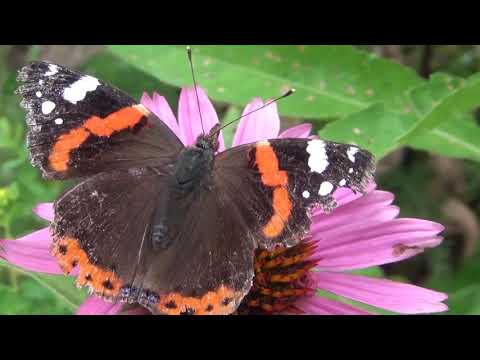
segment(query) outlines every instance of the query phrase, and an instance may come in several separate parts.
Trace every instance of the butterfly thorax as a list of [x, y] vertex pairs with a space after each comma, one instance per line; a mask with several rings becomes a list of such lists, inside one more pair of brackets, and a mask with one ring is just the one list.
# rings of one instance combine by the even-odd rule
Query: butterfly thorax
[[189, 192], [202, 185], [208, 183], [209, 178], [214, 164], [215, 154], [217, 151], [219, 146], [218, 137], [218, 125], [211, 129], [210, 134], [203, 134], [198, 137], [194, 145], [186, 148], [181, 151], [177, 159], [174, 169], [174, 179], [175, 177], [177, 187], [182, 191]]
[[198, 136], [195, 143], [195, 147], [202, 149], [209, 150], [213, 150], [215, 154], [218, 150], [219, 146], [219, 139], [218, 141], [220, 130], [221, 130], [221, 126], [218, 122], [216, 125], [212, 127], [212, 128], [208, 134], [202, 134]]
[[207, 182], [213, 168], [215, 151], [210, 148], [203, 149], [196, 146], [183, 149], [180, 153], [174, 167], [174, 177], [175, 187], [182, 192], [187, 193], [192, 191], [206, 182]]
[[213, 137], [209, 135], [200, 135], [193, 146], [184, 148], [179, 154], [175, 162], [169, 186], [170, 192], [164, 191], [160, 195], [156, 209], [152, 219], [152, 244], [154, 250], [164, 250], [169, 248], [174, 237], [178, 236], [178, 231], [182, 228], [179, 222], [183, 220], [181, 214], [182, 210], [180, 204], [190, 198], [196, 198], [203, 192], [213, 189], [212, 173], [215, 157], [215, 153], [218, 148], [218, 142], [217, 137]]

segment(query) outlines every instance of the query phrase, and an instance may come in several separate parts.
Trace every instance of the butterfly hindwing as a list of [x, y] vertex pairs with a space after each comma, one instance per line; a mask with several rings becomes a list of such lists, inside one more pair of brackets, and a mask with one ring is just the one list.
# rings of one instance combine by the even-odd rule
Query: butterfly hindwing
[[170, 205], [164, 208], [169, 215], [166, 225], [171, 236], [171, 244], [164, 250], [152, 252], [152, 263], [156, 264], [149, 269], [148, 278], [153, 280], [151, 287], [158, 286], [159, 282], [169, 287], [157, 288], [157, 292], [164, 293], [154, 311], [159, 313], [176, 314], [186, 313], [193, 314], [229, 314], [235, 310], [251, 287], [253, 276], [253, 264], [255, 244], [254, 237], [226, 188], [213, 178], [208, 190], [202, 187], [185, 197], [176, 204], [173, 195]]
[[22, 104], [27, 109], [27, 123], [28, 127], [27, 144], [32, 164], [40, 168], [45, 178], [63, 179], [87, 176], [114, 168], [127, 168], [155, 163], [152, 159], [166, 158], [175, 155], [183, 147], [177, 137], [169, 130], [167, 126], [131, 97], [118, 89], [99, 80], [92, 76], [83, 74], [59, 65], [43, 61], [31, 63], [20, 70], [18, 79], [21, 84], [17, 91], [23, 97]]
[[[172, 186], [172, 174], [161, 175], [158, 169], [137, 168], [126, 171], [116, 171], [95, 175], [65, 193], [55, 204], [55, 219], [53, 224], [54, 252], [65, 272], [69, 273], [78, 266], [77, 284], [88, 287], [97, 295], [115, 301], [139, 303], [155, 313], [168, 314], [228, 314], [234, 311], [250, 288], [253, 276], [254, 239], [236, 207], [223, 187], [204, 192], [202, 188], [187, 194], [179, 202], [178, 194]], [[162, 224], [167, 230], [169, 240], [161, 245], [153, 239], [159, 219], [166, 219]]]
[[78, 184], [61, 195], [54, 204], [55, 216], [51, 226], [54, 243], [53, 252], [65, 273], [69, 273], [78, 266], [77, 284], [89, 287], [91, 291], [99, 296], [114, 300], [119, 298], [123, 287], [134, 281], [137, 272], [145, 263], [145, 250], [144, 245], [149, 235], [151, 220], [161, 188], [165, 185], [164, 177], [157, 174], [154, 170], [145, 168], [137, 168], [126, 170], [114, 170], [94, 175]]

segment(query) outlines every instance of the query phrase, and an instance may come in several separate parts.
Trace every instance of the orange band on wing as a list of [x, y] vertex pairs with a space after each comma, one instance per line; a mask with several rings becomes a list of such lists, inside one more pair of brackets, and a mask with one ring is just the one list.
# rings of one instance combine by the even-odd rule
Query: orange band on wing
[[67, 133], [60, 136], [54, 145], [51, 153], [49, 157], [49, 163], [52, 169], [56, 171], [66, 171], [68, 168], [68, 164], [70, 157], [70, 153], [81, 146], [88, 138], [91, 135], [103, 137], [109, 137], [115, 132], [132, 128], [146, 115], [145, 111], [143, 107], [137, 105], [135, 106], [123, 108], [111, 114], [104, 118], [93, 116], [88, 119], [79, 127], [71, 130]]
[[288, 184], [288, 177], [286, 171], [279, 170], [279, 166], [278, 159], [271, 146], [268, 142], [257, 145], [256, 150], [256, 161], [259, 171], [262, 175], [262, 183], [267, 186], [271, 187], [284, 185]]
[[223, 285], [215, 291], [210, 291], [208, 292], [200, 298], [192, 297], [185, 297], [178, 293], [171, 293], [161, 297], [159, 304], [157, 305], [157, 309], [160, 313], [170, 315], [190, 314], [191, 315], [220, 315], [232, 313], [235, 309], [239, 294], [232, 289]]
[[49, 161], [50, 165], [54, 170], [59, 171], [63, 171], [67, 170], [71, 151], [77, 148], [86, 141], [90, 134], [82, 127], [73, 129], [69, 132], [60, 136], [57, 141], [54, 145], [51, 153], [49, 157]]
[[76, 282], [77, 286], [89, 286], [95, 294], [108, 298], [118, 296], [123, 282], [111, 271], [102, 269], [91, 263], [85, 251], [80, 246], [77, 240], [73, 238], [68, 237], [56, 240], [52, 253], [58, 260], [60, 266], [67, 275], [77, 266], [79, 267], [79, 273]]
[[262, 183], [269, 187], [273, 187], [273, 209], [274, 213], [268, 223], [262, 229], [265, 236], [271, 238], [279, 236], [284, 229], [285, 223], [291, 214], [293, 206], [289, 196], [287, 188], [288, 182], [288, 176], [287, 172], [279, 169], [279, 161], [272, 147], [268, 141], [257, 143], [255, 158], [261, 177]]
[[109, 115], [105, 118], [94, 116], [88, 119], [83, 126], [94, 135], [107, 137], [112, 135], [115, 132], [134, 127], [141, 119], [145, 115], [140, 110], [135, 107], [127, 107], [120, 110]]
[[266, 236], [270, 238], [275, 237], [280, 235], [284, 229], [285, 223], [290, 215], [293, 206], [291, 201], [289, 197], [288, 190], [284, 187], [276, 187], [273, 192], [273, 206], [274, 214], [268, 223], [264, 226], [263, 231]]

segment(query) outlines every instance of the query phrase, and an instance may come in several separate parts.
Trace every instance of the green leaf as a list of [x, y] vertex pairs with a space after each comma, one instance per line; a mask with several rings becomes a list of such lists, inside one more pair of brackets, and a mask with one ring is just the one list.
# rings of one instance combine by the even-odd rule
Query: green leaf
[[[330, 124], [320, 131], [322, 138], [337, 141], [355, 143], [369, 149], [378, 159], [402, 145], [403, 140], [415, 128], [419, 126], [418, 133], [407, 141], [407, 145], [419, 149], [435, 152], [443, 155], [469, 159], [480, 161], [480, 129], [475, 123], [473, 117], [465, 112], [468, 107], [460, 109], [450, 99], [455, 89], [465, 88], [464, 80], [443, 74], [435, 74], [429, 83], [416, 88], [411, 91], [415, 111], [401, 114], [392, 112], [382, 104], [376, 104], [363, 111], [355, 113]], [[434, 106], [439, 107], [445, 101], [450, 102], [449, 108], [456, 109], [448, 112], [449, 121], [442, 121], [439, 126], [431, 128], [417, 125], [436, 111]], [[480, 103], [480, 97], [473, 101]]]
[[356, 144], [371, 151], [378, 160], [389, 152], [395, 149], [397, 145], [395, 140], [409, 129], [415, 122], [415, 117], [411, 114], [401, 114], [392, 112], [387, 110], [384, 104], [375, 104], [365, 110], [350, 115], [344, 118], [328, 124], [319, 132], [320, 136], [324, 139], [341, 142]]
[[413, 101], [414, 111], [419, 119], [397, 142], [403, 144], [407, 144], [413, 141], [415, 137], [424, 135], [427, 131], [432, 130], [450, 122], [462, 115], [473, 110], [480, 105], [480, 74], [475, 74], [465, 81], [459, 80], [439, 73], [437, 76], [433, 77], [429, 83], [412, 90], [410, 94]]
[[[388, 60], [380, 58], [373, 54], [348, 46], [195, 46], [192, 51], [198, 83], [207, 90], [210, 97], [215, 100], [243, 106], [255, 96], [266, 98], [275, 97], [293, 87], [297, 90], [296, 94], [281, 102], [279, 107], [282, 114], [300, 117], [321, 118], [341, 117], [364, 109], [377, 102], [384, 102], [391, 111], [401, 112], [410, 104], [406, 94], [407, 90], [422, 84], [422, 80], [410, 69]], [[156, 78], [173, 85], [180, 86], [191, 85], [192, 81], [184, 46], [122, 46], [109, 46], [112, 52], [143, 71]]]
[[38, 284], [34, 279], [22, 277], [15, 286], [9, 286], [4, 284], [0, 284], [0, 314], [11, 314], [18, 315], [22, 314], [29, 315], [35, 314], [48, 315], [61, 315], [72, 314], [74, 311], [61, 302], [47, 289]]
[[356, 270], [351, 271], [352, 274], [360, 275], [378, 278], [382, 278], [384, 277], [384, 273], [383, 272], [379, 266], [374, 266], [368, 268]]
[[11, 46], [5, 45], [4, 45], [0, 47], [0, 88], [3, 88], [4, 83], [8, 75], [7, 62], [7, 56]]
[[459, 315], [480, 315], [480, 285], [473, 284], [469, 286], [457, 291], [450, 293], [447, 301], [449, 308], [448, 314]]
[[30, 274], [30, 276], [43, 286], [50, 290], [50, 291], [70, 308], [75, 311], [85, 299], [87, 296], [87, 291], [84, 289], [78, 289], [75, 285], [73, 277], [58, 275]]
[[[477, 141], [478, 129], [474, 124], [459, 119], [480, 102], [478, 76], [466, 80], [444, 74], [434, 74], [428, 82], [421, 79], [410, 69], [349, 46], [198, 46], [193, 49], [195, 67], [199, 83], [208, 90], [212, 99], [242, 106], [256, 95], [266, 98], [276, 96], [292, 86], [298, 90], [296, 94], [279, 103], [281, 114], [299, 117], [322, 118], [343, 118], [320, 131], [321, 136], [336, 141], [353, 142], [370, 149], [379, 159], [402, 144], [451, 156], [479, 160]], [[190, 85], [191, 80], [184, 46], [110, 46], [112, 52], [153, 77], [177, 86]]]
[[477, 161], [480, 161], [480, 127], [474, 121], [472, 116], [461, 115], [459, 118], [442, 124], [438, 127], [432, 130], [420, 133], [409, 141], [408, 145], [414, 148], [429, 151], [447, 156], [459, 158], [464, 158]]
[[87, 293], [85, 289], [77, 289], [74, 283], [74, 278], [72, 277], [61, 275], [52, 275], [30, 272], [14, 266], [4, 261], [0, 261], [0, 266], [27, 276], [34, 280], [43, 287], [48, 290], [62, 303], [72, 311], [76, 310], [86, 297]]
[[175, 110], [178, 99], [178, 90], [175, 88], [160, 81], [156, 78], [140, 71], [123, 60], [118, 58], [107, 52], [102, 52], [89, 59], [87, 63], [82, 66], [82, 71], [93, 75], [113, 85], [126, 92], [134, 98], [139, 100], [145, 90], [150, 96], [155, 91], [166, 97], [170, 105]]
[[477, 281], [480, 277], [480, 251], [479, 248], [473, 256], [466, 259], [464, 263], [458, 268], [453, 269], [451, 266], [446, 266], [440, 262], [434, 269], [434, 273], [425, 286], [448, 294], [447, 304], [449, 308], [448, 314], [473, 314], [480, 315], [480, 286]]
[[413, 109], [418, 116], [421, 117], [428, 115], [438, 104], [451, 94], [456, 89], [460, 88], [462, 84], [465, 80], [464, 79], [443, 73], [436, 73], [431, 75], [430, 80], [411, 90], [409, 94], [412, 100]]
[[[221, 121], [222, 124], [227, 124], [227, 123], [236, 119], [241, 116], [241, 109], [235, 106], [230, 106], [225, 113]], [[224, 138], [226, 148], [227, 148], [231, 147], [236, 129], [236, 124], [231, 124], [233, 125], [228, 126], [224, 129], [222, 131]]]

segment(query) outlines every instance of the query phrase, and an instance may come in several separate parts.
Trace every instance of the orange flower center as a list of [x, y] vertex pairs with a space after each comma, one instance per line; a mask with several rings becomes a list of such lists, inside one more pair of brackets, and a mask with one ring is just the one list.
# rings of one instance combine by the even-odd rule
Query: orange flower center
[[300, 312], [294, 307], [295, 300], [301, 297], [314, 292], [315, 290], [308, 287], [303, 280], [307, 272], [317, 264], [318, 260], [312, 259], [312, 255], [316, 247], [315, 242], [305, 240], [297, 245], [289, 248], [280, 247], [272, 251], [262, 250], [257, 250], [255, 256], [255, 275], [252, 288], [242, 302], [237, 311], [238, 315], [249, 314], [271, 314], [283, 312]]

